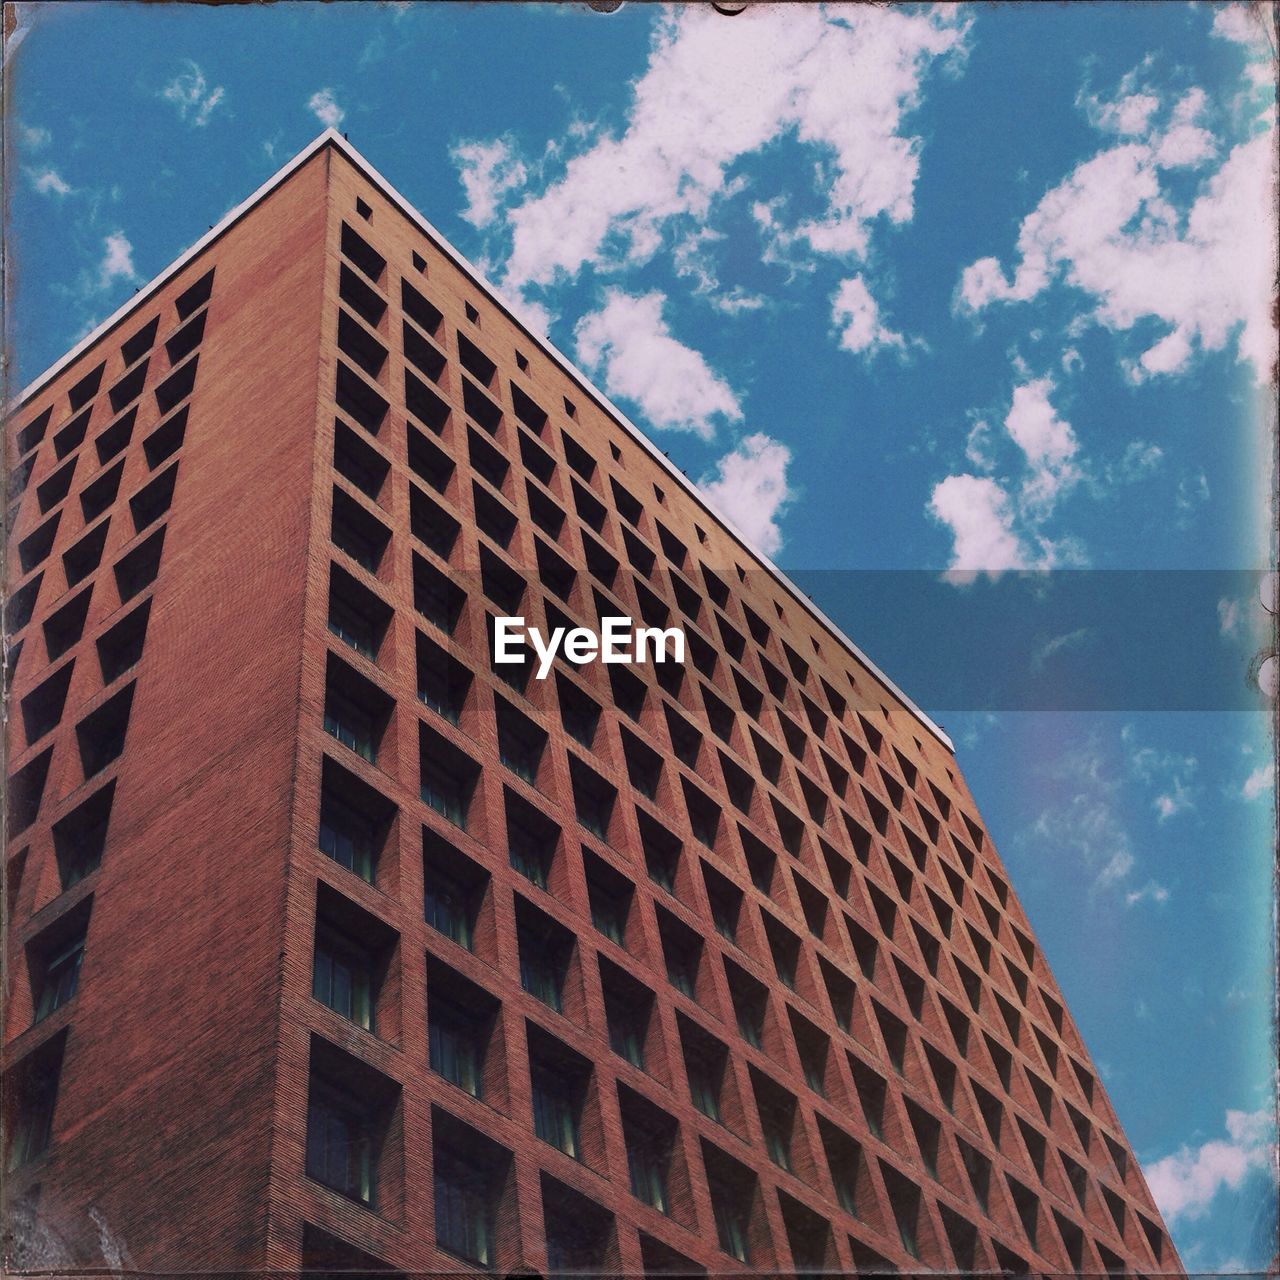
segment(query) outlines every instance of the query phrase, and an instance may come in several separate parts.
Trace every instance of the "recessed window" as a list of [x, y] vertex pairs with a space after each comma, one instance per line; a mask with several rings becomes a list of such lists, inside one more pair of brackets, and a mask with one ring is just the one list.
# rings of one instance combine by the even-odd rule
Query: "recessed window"
[[451, 724], [458, 725], [463, 716], [472, 682], [472, 673], [446, 650], [418, 632], [416, 639], [417, 686], [419, 699], [430, 709]]
[[677, 1013], [677, 1024], [691, 1100], [696, 1109], [713, 1121], [721, 1122], [723, 1114], [721, 1101], [729, 1049], [725, 1045], [682, 1014]]
[[338, 565], [331, 565], [327, 628], [340, 641], [370, 661], [375, 661], [392, 617], [392, 609]]
[[331, 533], [333, 543], [368, 573], [376, 575], [391, 541], [391, 530], [342, 490], [334, 488]]
[[574, 947], [574, 937], [566, 928], [522, 898], [517, 897], [516, 908], [520, 982], [526, 992], [557, 1013], [563, 1012], [566, 981]]
[[692, 833], [700, 842], [710, 848], [715, 848], [721, 820], [721, 809], [712, 799], [682, 776], [681, 783]]
[[725, 969], [739, 1034], [746, 1043], [754, 1048], [763, 1048], [767, 1005], [767, 989], [757, 980], [749, 975], [737, 965], [726, 959]]
[[422, 802], [453, 824], [465, 829], [480, 774], [480, 767], [473, 760], [425, 725], [420, 724], [420, 793]]
[[39, 1022], [71, 1001], [78, 991], [91, 903], [87, 898], [69, 916], [62, 918], [27, 946], [29, 972], [31, 977], [35, 1021]]
[[379, 1026], [378, 1007], [385, 977], [398, 940], [394, 930], [322, 883], [318, 890], [313, 965], [313, 997], [344, 1018], [367, 1031], [385, 1033], [392, 1028]]
[[51, 1142], [66, 1036], [65, 1029], [36, 1048], [13, 1066], [6, 1079], [6, 1094], [12, 1109], [13, 1119], [8, 1126], [9, 1142], [6, 1167], [11, 1171], [33, 1162], [47, 1150]]
[[519, 437], [518, 444], [522, 462], [526, 469], [542, 484], [549, 485], [554, 474], [556, 464], [552, 455], [535, 442], [527, 435], [522, 433]]
[[74, 413], [88, 403], [96, 395], [100, 385], [105, 367], [105, 361], [78, 381], [69, 391], [69, 409]]
[[509, 862], [512, 868], [538, 888], [546, 890], [561, 834], [558, 826], [538, 810], [508, 789], [503, 788]]
[[395, 806], [326, 755], [323, 762], [321, 797], [318, 830], [318, 848], [326, 856], [371, 884], [377, 879], [380, 856], [395, 814]]
[[483, 1268], [497, 1266], [500, 1224], [505, 1218], [499, 1211], [504, 1189], [510, 1182], [511, 1152], [435, 1107], [432, 1112], [433, 1149], [432, 1154], [433, 1196], [436, 1246], [451, 1254]]
[[443, 313], [406, 281], [401, 280], [401, 303], [403, 312], [427, 334], [435, 336], [443, 320]]
[[464, 310], [467, 320], [474, 324], [478, 324], [480, 319], [479, 312], [470, 302], [464, 304]]
[[175, 299], [175, 309], [180, 320], [185, 320], [206, 304], [211, 296], [215, 272], [212, 268]]
[[77, 725], [76, 735], [85, 777], [89, 778], [107, 767], [123, 752], [135, 686], [132, 682], [87, 716]]
[[79, 447], [84, 439], [92, 412], [91, 408], [85, 410], [60, 429], [53, 438], [55, 455], [60, 460], [66, 457]]
[[645, 1052], [652, 1019], [654, 999], [652, 990], [601, 955], [599, 959], [600, 978], [604, 1001], [610, 1049], [625, 1061], [642, 1070], [645, 1066]]
[[16, 450], [19, 457], [24, 456], [43, 441], [52, 415], [53, 406], [50, 405], [33, 419], [16, 434]]
[[27, 745], [34, 743], [57, 725], [61, 719], [74, 665], [74, 658], [53, 675], [49, 677], [21, 700], [21, 709]]
[[526, 1026], [529, 1052], [531, 1095], [535, 1134], [542, 1141], [574, 1159], [583, 1160], [581, 1119], [591, 1076], [591, 1063], [533, 1024], [529, 1022]]
[[155, 388], [155, 398], [161, 416], [167, 415], [192, 394], [196, 377], [199, 355], [193, 355], [180, 366]]
[[[386, 267], [386, 260], [361, 236], [348, 224], [344, 222], [341, 230], [340, 245], [342, 254], [375, 283], [379, 282]], [[370, 209], [363, 201], [357, 200], [357, 211], [366, 219], [372, 215]]]
[[771, 1161], [780, 1168], [789, 1172], [793, 1169], [791, 1147], [797, 1102], [793, 1095], [752, 1067], [750, 1073], [766, 1151]]
[[143, 448], [148, 467], [154, 470], [181, 448], [184, 440], [189, 407], [183, 406], [152, 432], [143, 442]]
[[741, 890], [707, 863], [702, 863], [702, 871], [713, 923], [717, 932], [728, 941], [736, 944], [738, 927], [741, 914], [743, 895]]
[[327, 665], [323, 727], [328, 734], [364, 760], [375, 764], [394, 706], [394, 700], [371, 682], [358, 674], [354, 669], [330, 655]]
[[38, 814], [54, 748], [50, 746], [34, 759], [30, 761], [9, 778], [8, 794], [9, 800], [9, 835], [14, 838], [30, 826]]
[[114, 625], [98, 639], [96, 646], [104, 684], [110, 684], [140, 661], [143, 653], [151, 603], [149, 599]]
[[500, 763], [531, 786], [536, 785], [538, 772], [547, 745], [547, 734], [531, 720], [499, 697], [495, 701]]
[[696, 999], [698, 977], [703, 947], [701, 939], [698, 934], [661, 906], [656, 909], [660, 941], [669, 983], [678, 991], [690, 999]]
[[361, 376], [343, 362], [338, 361], [335, 379], [335, 401], [342, 414], [372, 435], [377, 435], [389, 410], [389, 403]]
[[609, 830], [617, 795], [616, 789], [575, 757], [571, 756], [569, 763], [576, 815], [579, 822], [584, 828], [601, 840], [608, 841]]
[[[510, 464], [506, 457], [481, 436], [469, 428], [468, 433], [468, 456], [473, 469], [488, 483], [495, 489], [502, 490], [510, 470]], [[501, 539], [504, 545], [506, 539]]]
[[627, 925], [634, 893], [634, 885], [601, 858], [584, 848], [583, 861], [592, 923], [598, 932], [618, 946], [625, 946]]
[[437, 436], [442, 435], [449, 418], [450, 404], [426, 384], [405, 369], [405, 404], [410, 414]]
[[419, 487], [410, 485], [410, 528], [414, 537], [443, 560], [447, 560], [452, 553], [460, 532], [460, 524], [442, 507], [431, 499]]
[[[137, 415], [136, 406], [119, 417], [106, 429], [96, 437], [95, 446], [100, 464], [105, 464], [124, 450], [130, 442]], [[148, 454], [149, 465], [156, 465], [151, 462]]]
[[489, 1062], [489, 1051], [494, 1031], [500, 1021], [501, 1003], [487, 991], [433, 956], [428, 956], [427, 1013], [429, 1040], [429, 1063], [432, 1071], [469, 1095], [481, 1099], [491, 1092], [487, 1078], [502, 1070], [502, 1062]]
[[381, 1159], [400, 1088], [364, 1063], [313, 1036], [307, 1113], [306, 1176], [371, 1209], [379, 1204]]
[[726, 1254], [745, 1265], [751, 1263], [751, 1216], [757, 1193], [758, 1178], [750, 1169], [704, 1140], [701, 1144], [719, 1247]]
[[130, 499], [130, 509], [135, 531], [140, 533], [167, 513], [172, 501], [179, 465], [175, 463], [149, 483]]
[[[176, 366], [196, 349], [203, 339], [208, 312], [202, 311], [187, 322], [164, 343], [170, 366]], [[111, 390], [112, 407], [117, 410], [140, 392], [146, 369], [145, 365], [141, 365]], [[128, 388], [123, 385], [130, 379], [137, 379], [132, 395], [127, 395]], [[117, 402], [117, 393], [123, 389], [127, 394]]]
[[77, 460], [73, 458], [64, 464], [37, 487], [36, 493], [38, 504], [42, 513], [46, 513], [65, 498], [70, 488]]
[[424, 917], [427, 924], [446, 938], [467, 950], [474, 950], [477, 925], [490, 881], [489, 873], [429, 828], [423, 827]]
[[670, 1179], [673, 1148], [677, 1133], [676, 1121], [626, 1087], [619, 1085], [619, 1098], [631, 1191], [638, 1200], [666, 1215], [671, 1214]]
[[62, 891], [70, 889], [98, 868], [104, 854], [115, 785], [114, 780], [96, 792], [53, 826], [52, 835]]
[[443, 352], [432, 342], [427, 339], [409, 322], [405, 321], [402, 325], [402, 340], [405, 358], [434, 383], [440, 384], [447, 367], [447, 361]]
[[567, 734], [577, 742], [589, 749], [593, 746], [601, 713], [600, 705], [577, 687], [574, 683], [558, 671], [555, 678], [562, 723]]

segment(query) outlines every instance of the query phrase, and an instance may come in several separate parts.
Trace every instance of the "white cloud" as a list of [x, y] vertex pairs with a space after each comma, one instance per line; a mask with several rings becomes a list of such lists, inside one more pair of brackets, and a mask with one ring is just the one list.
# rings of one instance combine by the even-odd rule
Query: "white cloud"
[[73, 189], [53, 168], [49, 167], [39, 170], [26, 170], [27, 174], [34, 188], [38, 193], [60, 197], [64, 197], [72, 193]]
[[1142, 140], [1124, 138], [1079, 165], [1023, 219], [1017, 242], [1017, 265], [1009, 278], [996, 258], [983, 258], [964, 268], [957, 296], [957, 309], [976, 313], [996, 302], [1030, 301], [1059, 281], [1082, 292], [1093, 304], [1085, 319], [1116, 332], [1128, 332], [1157, 321], [1166, 332], [1125, 366], [1133, 381], [1184, 372], [1197, 350], [1219, 351], [1234, 339], [1237, 358], [1250, 363], [1260, 384], [1268, 379], [1275, 353], [1270, 313], [1276, 234], [1273, 206], [1275, 129], [1268, 118], [1265, 129], [1230, 149], [1222, 163], [1202, 180], [1193, 201], [1181, 208], [1165, 171], [1204, 165], [1217, 151], [1216, 141], [1197, 123], [1207, 103], [1202, 89], [1191, 89], [1170, 107], [1164, 127], [1151, 125], [1151, 115], [1164, 113], [1163, 101], [1148, 111], [1147, 95], [1128, 95], [1106, 105], [1086, 98], [1085, 107], [1097, 125], [1122, 134], [1154, 130]]
[[1241, 787], [1241, 795], [1244, 799], [1252, 801], [1257, 799], [1265, 793], [1274, 789], [1276, 782], [1276, 765], [1274, 761], [1259, 766], [1252, 771], [1245, 780]]
[[1061, 494], [1082, 476], [1074, 461], [1077, 450], [1077, 442], [1071, 425], [1059, 417], [1049, 401], [1049, 393], [1055, 389], [1052, 379], [1047, 377], [1032, 380], [1014, 388], [1011, 405], [1004, 424], [1008, 435], [1021, 450], [1031, 473], [1022, 486], [1019, 505], [1025, 515], [1048, 515]]
[[339, 106], [331, 89], [326, 87], [314, 92], [307, 101], [306, 106], [326, 127], [337, 128], [345, 118], [345, 111]]
[[841, 282], [832, 301], [832, 321], [840, 330], [840, 347], [851, 352], [872, 354], [884, 348], [903, 350], [905, 345], [902, 334], [889, 329], [881, 322], [878, 304], [871, 294], [862, 276], [858, 275]]
[[641, 296], [631, 296], [616, 288], [606, 290], [604, 307], [583, 317], [575, 327], [577, 355], [591, 370], [603, 370], [606, 393], [635, 402], [653, 428], [689, 430], [708, 440], [714, 434], [716, 418], [739, 420], [743, 414], [730, 387], [710, 369], [701, 354], [674, 339], [663, 318], [664, 294], [655, 291]]
[[1214, 35], [1230, 41], [1269, 51], [1266, 23], [1266, 10], [1260, 7], [1255, 13], [1245, 3], [1225, 3], [1215, 5], [1212, 29]]
[[510, 210], [507, 217], [513, 236], [507, 276], [515, 287], [548, 283], [602, 260], [640, 262], [653, 254], [672, 218], [705, 224], [715, 202], [742, 188], [726, 177], [732, 164], [787, 133], [818, 149], [817, 184], [827, 197], [823, 212], [783, 229], [775, 214], [772, 234], [820, 253], [864, 255], [874, 221], [908, 222], [912, 214], [920, 141], [902, 131], [903, 119], [919, 102], [922, 78], [934, 60], [962, 51], [969, 17], [943, 7], [924, 13], [854, 7], [828, 12], [816, 6], [754, 6], [729, 24], [704, 5], [674, 6], [658, 20], [648, 66], [635, 85], [627, 125], [619, 135], [589, 129], [590, 145], [569, 160], [562, 177]]
[[1084, 627], [1052, 637], [1032, 651], [1029, 664], [1033, 670], [1042, 670], [1048, 660], [1060, 652], [1081, 647], [1094, 639], [1096, 634], [1093, 628]]
[[1156, 792], [1151, 803], [1161, 824], [1179, 814], [1194, 808], [1199, 792], [1193, 781], [1199, 766], [1196, 757], [1179, 752], [1138, 745], [1134, 726], [1126, 725], [1122, 730], [1122, 740], [1128, 750], [1128, 761], [1131, 772], [1150, 789]]
[[971, 582], [979, 572], [993, 576], [1005, 570], [1026, 567], [1026, 558], [1012, 527], [1012, 515], [1008, 495], [992, 478], [953, 474], [934, 486], [928, 508], [935, 519], [950, 527], [955, 542], [948, 575], [957, 583]]
[[194, 127], [205, 127], [213, 113], [225, 101], [225, 90], [222, 85], [210, 89], [204, 71], [193, 61], [187, 60], [185, 70], [179, 72], [160, 90], [160, 97], [174, 105], [181, 119], [188, 122]]
[[1238, 635], [1242, 618], [1241, 604], [1237, 601], [1224, 598], [1219, 600], [1217, 607], [1220, 634], [1228, 637]]
[[786, 470], [792, 456], [786, 446], [762, 433], [754, 433], [743, 438], [735, 449], [718, 460], [715, 477], [704, 477], [698, 487], [710, 504], [730, 520], [746, 539], [767, 556], [775, 556], [783, 541], [777, 521], [794, 495], [787, 483]]
[[[1084, 560], [1083, 550], [1071, 539], [1050, 540], [1043, 528], [1061, 498], [1084, 477], [1077, 460], [1078, 443], [1071, 425], [1059, 416], [1048, 398], [1056, 386], [1050, 377], [1029, 378], [1015, 387], [1003, 424], [1006, 437], [1017, 446], [1021, 459], [1018, 473], [999, 476], [951, 475], [934, 487], [929, 506], [934, 517], [951, 527], [955, 542], [950, 577], [963, 585], [974, 571], [1029, 567], [1045, 568]], [[966, 457], [976, 468], [990, 472], [996, 470], [998, 438], [988, 422], [980, 419], [971, 429], [966, 442]], [[1026, 370], [1015, 360], [1016, 367], [1025, 376]]]
[[489, 142], [469, 142], [452, 148], [451, 156], [458, 169], [468, 203], [461, 216], [476, 227], [484, 227], [494, 219], [503, 196], [525, 184], [528, 174], [523, 162], [514, 157], [510, 143], [500, 138]]
[[109, 287], [117, 280], [137, 280], [137, 272], [132, 258], [133, 246], [122, 232], [114, 232], [105, 237], [104, 244], [104, 256], [99, 267], [98, 278], [99, 287], [104, 289]]
[[1237, 1191], [1250, 1173], [1267, 1171], [1274, 1162], [1274, 1115], [1267, 1108], [1252, 1113], [1230, 1110], [1225, 1115], [1226, 1138], [1214, 1138], [1194, 1147], [1187, 1145], [1147, 1166], [1144, 1171], [1149, 1188], [1166, 1223], [1171, 1226], [1180, 1219], [1201, 1218], [1222, 1190]]
[[22, 145], [34, 150], [42, 148], [52, 143], [52, 135], [50, 130], [42, 126], [34, 126], [19, 124], [19, 139]]
[[1154, 880], [1150, 880], [1140, 889], [1127, 892], [1124, 899], [1126, 906], [1132, 907], [1146, 901], [1161, 905], [1168, 901], [1170, 895], [1168, 889]]
[[1118, 464], [1108, 472], [1111, 479], [1122, 482], [1133, 482], [1141, 479], [1158, 469], [1164, 459], [1164, 451], [1157, 445], [1146, 441], [1136, 440], [1128, 444]]

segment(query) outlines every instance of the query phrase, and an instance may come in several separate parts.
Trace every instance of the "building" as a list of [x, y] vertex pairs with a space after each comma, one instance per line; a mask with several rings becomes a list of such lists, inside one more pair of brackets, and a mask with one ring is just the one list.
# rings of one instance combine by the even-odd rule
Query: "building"
[[[10, 463], [6, 1097], [9, 1266], [320, 1270], [685, 1273], [885, 1270], [1181, 1271], [1141, 1174], [941, 732], [772, 567], [749, 550], [585, 378], [516, 321], [496, 295], [343, 139], [328, 131], [21, 396], [6, 433]], [[490, 662], [490, 619], [519, 614], [547, 628], [600, 613], [686, 627], [689, 662], [638, 667], [557, 664], [549, 679]]]

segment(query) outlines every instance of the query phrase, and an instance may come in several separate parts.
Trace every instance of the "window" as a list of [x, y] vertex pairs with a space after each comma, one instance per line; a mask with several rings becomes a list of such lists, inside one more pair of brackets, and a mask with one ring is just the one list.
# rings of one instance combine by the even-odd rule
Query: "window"
[[862, 1160], [861, 1148], [852, 1138], [823, 1117], [818, 1115], [818, 1126], [837, 1201], [846, 1212], [857, 1217], [857, 1186]]
[[497, 1264], [500, 1245], [507, 1229], [501, 1225], [507, 1217], [499, 1212], [502, 1189], [510, 1183], [511, 1152], [439, 1109], [432, 1108], [433, 1151], [432, 1158], [436, 1242], [439, 1247], [478, 1266], [491, 1267]]
[[508, 789], [504, 796], [510, 866], [538, 888], [547, 890], [550, 870], [560, 836], [560, 828]]
[[881, 1169], [887, 1193], [904, 1250], [913, 1257], [919, 1258], [918, 1225], [921, 1198], [919, 1188], [906, 1177], [882, 1162]]
[[725, 960], [725, 967], [738, 1030], [743, 1040], [755, 1049], [763, 1048], [765, 1016], [767, 1005], [767, 989], [732, 962]]
[[502, 699], [495, 698], [500, 763], [530, 786], [536, 785], [538, 771], [547, 741], [547, 735], [531, 720]]
[[85, 925], [82, 924], [72, 935], [45, 942], [37, 941], [32, 947], [44, 954], [37, 954], [35, 961], [38, 971], [37, 993], [35, 1007], [35, 1020], [40, 1021], [70, 1001], [77, 992], [85, 942]]
[[64, 891], [72, 887], [94, 871], [100, 864], [105, 846], [115, 784], [113, 780], [53, 826], [53, 837], [61, 884]]
[[619, 1093], [631, 1191], [637, 1199], [664, 1214], [671, 1214], [668, 1175], [676, 1126], [674, 1121], [635, 1093], [620, 1085]]
[[436, 1242], [439, 1247], [459, 1257], [484, 1267], [492, 1266], [494, 1259], [494, 1215], [490, 1176], [461, 1153], [436, 1146], [433, 1162], [433, 1190]]
[[538, 1138], [575, 1159], [583, 1160], [580, 1132], [580, 1122], [584, 1099], [591, 1072], [590, 1063], [530, 1022], [527, 1026], [534, 1129]]
[[719, 1246], [723, 1252], [744, 1264], [751, 1261], [750, 1235], [751, 1211], [756, 1192], [757, 1178], [747, 1167], [704, 1140], [701, 1144]]
[[381, 454], [338, 419], [335, 424], [334, 465], [336, 471], [372, 500], [377, 501], [390, 470], [390, 464]]
[[465, 828], [471, 803], [479, 773], [479, 767], [467, 756], [424, 725], [420, 725], [420, 795], [424, 803], [454, 825]]
[[598, 1205], [544, 1173], [540, 1177], [548, 1274], [553, 1277], [586, 1276], [609, 1274], [614, 1228], [612, 1216]]
[[369, 954], [331, 929], [318, 924], [315, 943], [312, 993], [315, 999], [355, 1024], [371, 1032], [375, 1030], [373, 1002], [373, 963]]
[[773, 1163], [788, 1173], [793, 1171], [791, 1144], [796, 1104], [794, 1097], [752, 1068], [751, 1076], [766, 1152]]
[[419, 698], [427, 707], [450, 723], [456, 725], [461, 721], [472, 679], [472, 673], [440, 646], [418, 633], [416, 640], [417, 677]]
[[595, 928], [604, 936], [619, 946], [625, 946], [626, 927], [634, 890], [629, 880], [584, 847], [583, 858], [592, 922]]
[[488, 872], [451, 846], [433, 831], [423, 827], [424, 917], [427, 925], [466, 950], [474, 950], [476, 923], [489, 880]]
[[[374, 882], [375, 862], [378, 843], [377, 823], [366, 813], [344, 799], [327, 778], [322, 794], [318, 841], [320, 851], [343, 867], [370, 883]], [[336, 781], [339, 775], [326, 760], [326, 775], [332, 773]]]
[[681, 1014], [677, 1014], [677, 1022], [691, 1098], [695, 1107], [713, 1121], [720, 1122], [722, 1118], [721, 1095], [728, 1050], [724, 1045]]
[[577, 819], [584, 828], [601, 840], [608, 841], [610, 823], [616, 798], [616, 789], [571, 755], [569, 763]]
[[306, 1172], [309, 1177], [348, 1197], [372, 1206], [375, 1196], [374, 1161], [374, 1129], [369, 1110], [360, 1100], [337, 1088], [313, 1078], [308, 1107], [306, 1154]]
[[867, 1128], [874, 1137], [884, 1140], [884, 1123], [887, 1089], [887, 1083], [883, 1077], [850, 1054], [849, 1064]]
[[371, 661], [375, 661], [393, 612], [375, 595], [337, 565], [331, 565], [328, 616], [328, 629], [338, 640]]
[[65, 1030], [36, 1048], [7, 1073], [5, 1084], [7, 1127], [9, 1138], [7, 1168], [12, 1171], [37, 1159], [50, 1145], [66, 1036]]
[[601, 707], [558, 671], [556, 677], [557, 692], [563, 726], [567, 734], [582, 745], [590, 749], [594, 742], [601, 712]]
[[331, 535], [333, 543], [357, 564], [371, 574], [376, 574], [390, 541], [390, 531], [377, 519], [370, 514], [345, 492], [335, 489], [333, 497], [333, 509]]
[[669, 982], [677, 991], [691, 999], [695, 999], [698, 973], [702, 949], [701, 937], [669, 912], [659, 906], [657, 910], [658, 928]]
[[713, 868], [703, 862], [702, 871], [713, 923], [717, 933], [731, 943], [736, 943], [737, 931], [742, 905], [742, 892], [727, 879]]
[[131, 683], [109, 699], [77, 725], [76, 732], [85, 778], [89, 778], [107, 767], [123, 752], [135, 686]]
[[517, 933], [521, 984], [524, 990], [557, 1013], [562, 1012], [565, 981], [574, 938], [565, 928], [523, 900], [517, 899]]
[[607, 960], [600, 958], [600, 971], [610, 1046], [614, 1053], [633, 1066], [644, 1069], [644, 1051], [653, 1004], [653, 993], [641, 983]]
[[372, 762], [376, 759], [376, 740], [378, 735], [375, 717], [364, 707], [339, 689], [331, 689], [327, 692], [324, 713], [324, 730], [339, 742], [367, 761]]
[[487, 1037], [483, 1022], [470, 1010], [464, 1009], [442, 995], [432, 995], [429, 1006], [429, 1061], [431, 1070], [473, 1097], [480, 1098], [483, 1092], [482, 1063], [484, 1044]]
[[414, 607], [426, 620], [447, 634], [454, 634], [466, 598], [465, 593], [451, 582], [448, 576], [414, 553], [413, 558], [413, 575]]

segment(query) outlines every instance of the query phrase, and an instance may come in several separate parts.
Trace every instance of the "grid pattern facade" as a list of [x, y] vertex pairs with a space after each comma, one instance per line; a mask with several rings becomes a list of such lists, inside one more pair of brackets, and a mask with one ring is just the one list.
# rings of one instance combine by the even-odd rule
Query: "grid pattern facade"
[[[269, 1145], [258, 1164], [266, 1215], [245, 1214], [243, 1254], [215, 1264], [548, 1274], [861, 1270], [1158, 1273], [1179, 1265], [1103, 1089], [946, 745], [680, 484], [579, 378], [511, 320], [488, 289], [466, 273], [337, 140], [320, 149], [284, 185], [323, 179], [323, 218], [298, 253], [315, 291], [317, 368], [297, 495], [272, 488], [250, 451], [244, 461], [251, 502], [303, 503], [288, 751], [274, 784], [288, 798], [287, 831], [262, 980], [271, 1005]], [[234, 298], [218, 312], [221, 259], [236, 242], [208, 246], [186, 271], [213, 295], [204, 309], [158, 317], [146, 356], [128, 351], [83, 404], [79, 387], [115, 339], [107, 338], [12, 422], [10, 779], [26, 829], [10, 829], [12, 1161], [17, 1190], [53, 1180], [40, 1172], [77, 1119], [58, 1096], [56, 1061], [76, 1042], [77, 1007], [93, 969], [95, 912], [112, 909], [97, 873], [115, 850], [111, 760], [90, 773], [106, 738], [127, 759], [138, 741], [127, 737], [131, 681], [183, 681], [180, 653], [153, 677], [144, 645], [149, 595], [165, 592], [165, 564], [156, 557], [155, 585], [123, 598], [100, 630], [79, 611], [74, 568], [96, 538], [103, 583], [201, 479], [174, 488], [175, 420], [189, 433], [216, 432], [192, 378], [179, 401], [164, 389], [238, 323]], [[492, 662], [492, 617], [519, 614], [545, 631], [620, 614], [689, 637], [689, 662], [624, 668], [558, 662], [547, 679]], [[96, 660], [104, 687], [94, 697], [66, 699], [71, 668]], [[80, 753], [84, 778], [48, 769], [55, 746]], [[225, 991], [203, 993], [213, 1024], [232, 1016]]]

